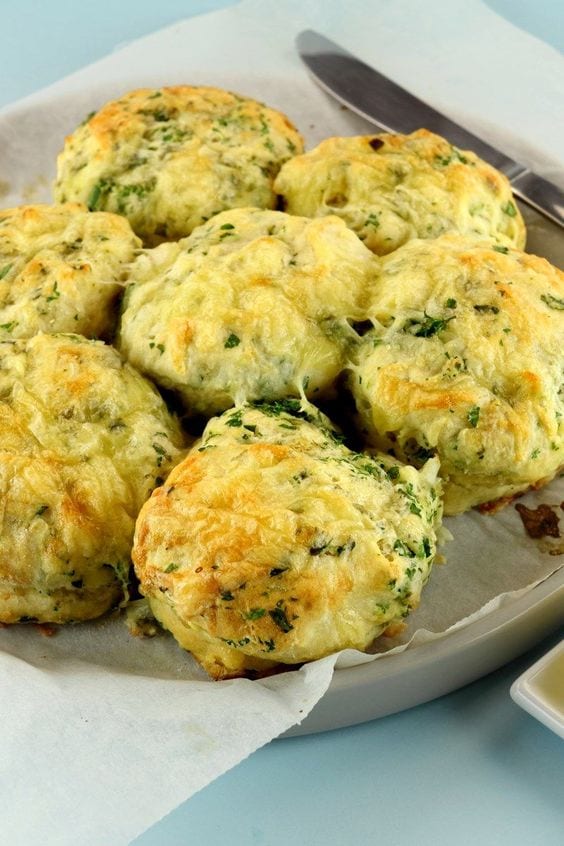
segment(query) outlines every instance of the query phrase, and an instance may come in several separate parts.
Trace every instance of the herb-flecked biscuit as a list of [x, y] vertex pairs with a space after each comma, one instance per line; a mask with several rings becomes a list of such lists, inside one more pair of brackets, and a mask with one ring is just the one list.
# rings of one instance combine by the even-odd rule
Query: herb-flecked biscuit
[[373, 445], [415, 463], [437, 453], [444, 482], [445, 514], [455, 514], [482, 503], [484, 510], [494, 509], [530, 486], [539, 486], [552, 478], [564, 462], [564, 399], [562, 392], [564, 357], [564, 274], [541, 258], [460, 236], [444, 236], [433, 242], [416, 239], [382, 260], [373, 309], [376, 327], [364, 336], [349, 379], [364, 429]]
[[377, 260], [338, 217], [309, 220], [270, 210], [240, 209], [221, 213], [180, 242], [163, 244], [139, 257], [133, 267], [124, 299], [119, 336], [120, 348], [132, 364], [166, 388], [178, 390], [190, 412], [210, 416], [240, 402], [303, 395], [317, 397], [328, 391], [344, 364], [347, 348], [357, 337], [347, 321], [364, 319]]
[[419, 471], [383, 455], [365, 456], [344, 447], [327, 420], [310, 406], [302, 408], [297, 400], [235, 408], [209, 422], [201, 439], [144, 506], [137, 522], [133, 558], [141, 586], [157, 618], [215, 679], [316, 659], [344, 648], [366, 649], [377, 636], [400, 622], [417, 603], [434, 559], [442, 509], [436, 459]]
[[510, 185], [505, 176], [471, 152], [458, 150], [443, 138], [426, 130], [419, 130], [409, 135], [380, 134], [369, 136], [327, 138], [313, 150], [286, 163], [276, 179], [275, 190], [283, 196], [286, 212], [312, 217], [330, 214], [337, 214], [354, 230], [369, 248], [379, 255], [388, 254], [412, 238], [433, 238], [450, 231], [491, 238], [503, 246], [523, 248], [525, 243], [525, 225], [513, 198]]
[[90, 213], [85, 206], [73, 202], [62, 205], [31, 205], [0, 210], [0, 342], [12, 338], [25, 338], [41, 332], [52, 333], [70, 332], [90, 337], [108, 337], [115, 327], [115, 303], [128, 267], [141, 246], [126, 220], [119, 216], [106, 213]]
[[303, 149], [301, 136], [285, 115], [254, 100], [212, 87], [177, 86], [135, 90], [105, 105], [96, 113], [88, 117], [67, 139], [59, 156], [55, 198], [59, 201], [77, 200], [88, 204], [90, 209], [112, 211], [126, 216], [137, 234], [150, 243], [184, 237], [208, 218], [225, 209], [246, 206], [273, 208], [277, 202], [272, 183], [282, 163]]
[[180, 430], [153, 386], [121, 360], [114, 348], [76, 336], [39, 334], [30, 339], [0, 343], [0, 622], [11, 623], [32, 621], [61, 623], [97, 617], [122, 600], [127, 580], [135, 519], [144, 501], [181, 454]]

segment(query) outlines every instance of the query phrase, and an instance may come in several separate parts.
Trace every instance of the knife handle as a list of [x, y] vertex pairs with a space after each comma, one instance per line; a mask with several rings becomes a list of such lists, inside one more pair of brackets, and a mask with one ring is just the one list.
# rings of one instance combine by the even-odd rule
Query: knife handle
[[560, 226], [564, 228], [564, 192], [552, 183], [540, 177], [531, 171], [525, 170], [524, 172], [511, 180], [512, 190], [517, 197]]

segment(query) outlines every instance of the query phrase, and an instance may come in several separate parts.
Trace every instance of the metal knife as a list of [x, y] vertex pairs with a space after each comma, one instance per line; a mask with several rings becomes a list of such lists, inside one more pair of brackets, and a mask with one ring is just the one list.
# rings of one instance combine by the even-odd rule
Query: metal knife
[[564, 192], [556, 186], [513, 160], [478, 137], [458, 125], [410, 93], [327, 38], [312, 30], [305, 30], [297, 36], [296, 43], [300, 56], [321, 87], [350, 109], [386, 131], [408, 133], [420, 128], [425, 128], [444, 136], [457, 147], [471, 150], [509, 177], [515, 195], [560, 226], [564, 228]]

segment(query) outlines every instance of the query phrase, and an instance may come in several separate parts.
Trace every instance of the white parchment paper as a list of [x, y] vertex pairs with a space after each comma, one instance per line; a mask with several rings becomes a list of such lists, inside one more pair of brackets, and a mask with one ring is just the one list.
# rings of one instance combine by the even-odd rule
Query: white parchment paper
[[[346, 3], [317, 0], [248, 0], [233, 8], [179, 23], [135, 43], [0, 113], [0, 202], [4, 206], [31, 201], [49, 201], [55, 158], [64, 137], [85, 115], [108, 99], [138, 85], [187, 83], [216, 85], [256, 97], [284, 110], [304, 133], [309, 146], [329, 135], [371, 131], [365, 123], [333, 103], [307, 76], [292, 47], [295, 35], [306, 26], [320, 30], [491, 143], [564, 187], [564, 127], [560, 118], [564, 59], [553, 49], [502, 20], [476, 0], [453, 0], [430, 7], [415, 0], [358, 0]], [[102, 844], [125, 844], [185, 799], [264, 744], [304, 718], [329, 688], [337, 655], [261, 681], [210, 682], [192, 660], [166, 634], [151, 640], [131, 639], [121, 621], [111, 619], [64, 629], [49, 639], [28, 626], [0, 630], [0, 813], [2, 836], [8, 844]], [[414, 647], [475, 615], [482, 616], [517, 591], [526, 591], [561, 565], [564, 543], [528, 539], [512, 506], [493, 518], [474, 513], [447, 521], [454, 538], [445, 550], [449, 563], [437, 568], [405, 635], [385, 647], [401, 646], [418, 630]], [[528, 505], [546, 501], [558, 508], [564, 497], [564, 484], [560, 481], [523, 500]], [[375, 660], [347, 651], [342, 663]]]

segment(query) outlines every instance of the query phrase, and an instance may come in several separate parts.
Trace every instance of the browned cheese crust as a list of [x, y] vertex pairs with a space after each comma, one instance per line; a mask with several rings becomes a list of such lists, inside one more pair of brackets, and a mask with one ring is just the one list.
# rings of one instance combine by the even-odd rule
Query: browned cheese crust
[[242, 407], [210, 421], [201, 440], [142, 509], [137, 525], [133, 557], [141, 587], [158, 619], [215, 679], [318, 658], [347, 647], [364, 649], [388, 627], [402, 621], [411, 608], [416, 607], [435, 555], [437, 534], [442, 510], [436, 460], [420, 471], [382, 455], [370, 457], [353, 452], [340, 443], [329, 423], [311, 405], [302, 411], [297, 400]]
[[35, 621], [60, 623], [97, 617], [122, 600], [128, 577], [134, 522], [143, 502], [181, 454], [182, 435], [153, 386], [126, 364], [112, 347], [76, 336], [38, 334], [31, 339], [0, 344], [0, 622], [9, 623]]
[[435, 238], [446, 232], [458, 232], [492, 239], [502, 245], [523, 248], [525, 243], [525, 225], [513, 198], [510, 184], [504, 175], [469, 151], [460, 151], [443, 138], [422, 128], [409, 135], [378, 134], [373, 136], [337, 137], [326, 139], [314, 149], [287, 162], [276, 179], [275, 190], [282, 195], [287, 212], [312, 217], [334, 214], [340, 216], [371, 250], [380, 255], [388, 254], [412, 238]]
[[150, 243], [184, 237], [210, 217], [225, 209], [247, 206], [274, 208], [276, 203], [273, 181], [281, 165], [289, 158], [303, 149], [301, 136], [285, 115], [252, 99], [212, 87], [173, 86], [156, 89], [138, 89], [108, 103], [84, 122], [67, 139], [59, 156], [55, 198], [60, 202], [72, 200], [86, 203], [91, 210], [106, 210], [125, 215], [138, 235]]

